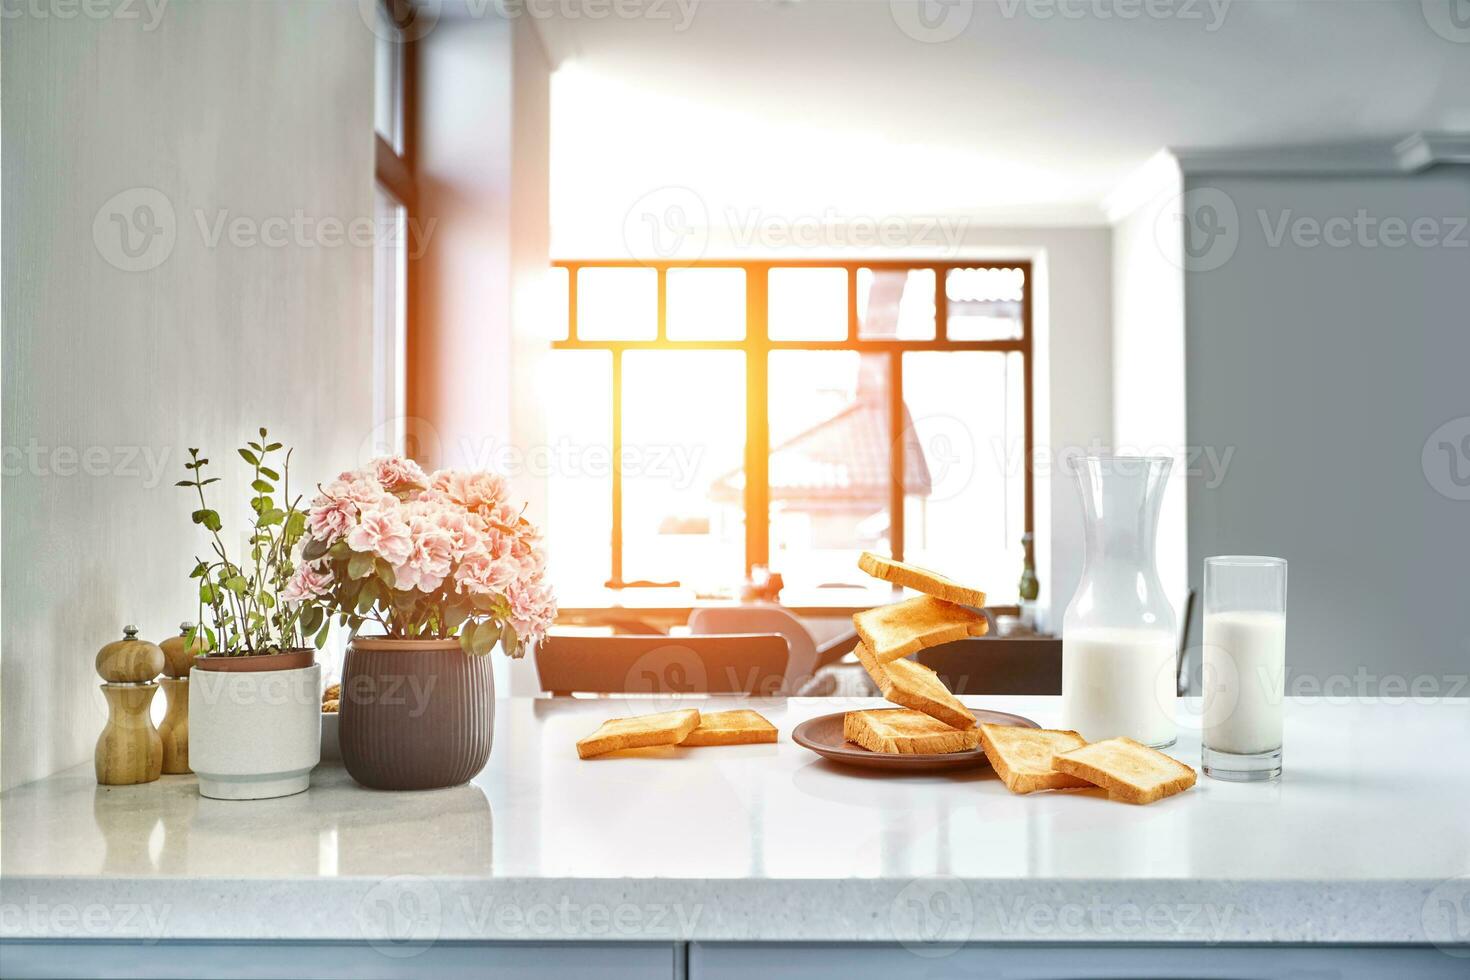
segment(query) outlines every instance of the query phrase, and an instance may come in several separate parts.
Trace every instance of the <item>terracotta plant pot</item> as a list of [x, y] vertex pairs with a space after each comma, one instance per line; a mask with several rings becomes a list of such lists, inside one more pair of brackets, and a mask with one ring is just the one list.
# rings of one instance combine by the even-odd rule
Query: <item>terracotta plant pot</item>
[[198, 776], [201, 796], [231, 800], [263, 799], [297, 794], [309, 788], [310, 772], [320, 762], [321, 736], [320, 710], [321, 668], [314, 663], [314, 651], [308, 649], [272, 654], [231, 657], [221, 655], [196, 657], [189, 676], [189, 764]]
[[344, 765], [353, 779], [370, 788], [393, 790], [429, 789], [465, 784], [484, 768], [491, 752], [494, 709], [494, 680], [490, 657], [465, 654], [456, 640], [357, 639], [349, 647], [344, 666], [339, 712], [339, 742]]

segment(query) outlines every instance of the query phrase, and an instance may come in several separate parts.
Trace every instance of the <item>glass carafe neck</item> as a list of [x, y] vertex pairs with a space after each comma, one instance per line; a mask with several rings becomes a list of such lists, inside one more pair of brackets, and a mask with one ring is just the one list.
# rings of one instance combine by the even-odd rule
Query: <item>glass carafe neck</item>
[[1157, 578], [1155, 552], [1158, 521], [1165, 487], [1172, 460], [1166, 457], [1087, 456], [1076, 461], [1075, 470], [1084, 512], [1085, 575], [1107, 566], [1133, 569], [1153, 580]]

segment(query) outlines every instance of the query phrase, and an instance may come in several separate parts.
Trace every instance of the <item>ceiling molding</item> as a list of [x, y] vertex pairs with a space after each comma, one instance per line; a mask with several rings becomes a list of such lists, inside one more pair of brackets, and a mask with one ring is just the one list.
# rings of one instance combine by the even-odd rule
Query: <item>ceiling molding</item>
[[1417, 132], [1401, 139], [1348, 143], [1218, 149], [1175, 148], [1171, 151], [1178, 161], [1182, 173], [1188, 176], [1230, 175], [1267, 175], [1364, 176], [1414, 173], [1439, 164], [1470, 162], [1470, 134], [1441, 132]]

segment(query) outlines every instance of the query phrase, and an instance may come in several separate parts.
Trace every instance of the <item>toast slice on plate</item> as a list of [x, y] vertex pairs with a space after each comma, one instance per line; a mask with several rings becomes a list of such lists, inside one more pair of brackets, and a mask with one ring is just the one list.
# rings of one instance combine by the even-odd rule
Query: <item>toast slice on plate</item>
[[975, 727], [975, 717], [945, 686], [934, 671], [912, 660], [900, 659], [885, 663], [877, 662], [864, 643], [860, 642], [854, 647], [858, 658], [885, 698], [893, 703], [922, 712], [956, 729], [969, 729]]
[[985, 617], [961, 605], [925, 594], [900, 602], [863, 611], [853, 616], [857, 632], [876, 660], [884, 663], [902, 658], [926, 648], [972, 636], [984, 636], [988, 629]]
[[765, 743], [777, 742], [778, 731], [775, 726], [757, 712], [747, 709], [730, 711], [701, 713], [699, 725], [680, 744], [686, 746], [708, 746]]
[[1053, 755], [1086, 746], [1086, 741], [1075, 731], [1038, 729], [983, 723], [979, 728], [979, 740], [994, 770], [1012, 793], [1025, 794], [1040, 790], [1087, 787], [1093, 785], [1087, 779], [1052, 769]]
[[1107, 790], [1111, 798], [1135, 804], [1146, 804], [1178, 793], [1195, 785], [1197, 775], [1194, 769], [1168, 756], [1126, 737], [1114, 737], [1055, 755], [1051, 766], [1058, 771], [1079, 777]]
[[847, 712], [844, 718], [844, 738], [874, 752], [893, 754], [945, 754], [972, 750], [978, 746], [976, 729], [957, 730], [919, 711], [901, 709], [870, 709]]
[[858, 561], [859, 568], [872, 577], [955, 603], [979, 607], [985, 605], [986, 597], [984, 592], [964, 586], [936, 572], [864, 551]]
[[680, 744], [697, 728], [700, 722], [700, 713], [695, 709], [683, 709], [674, 711], [624, 718], [611, 719], [605, 722], [592, 735], [577, 741], [578, 757], [585, 759], [623, 749]]

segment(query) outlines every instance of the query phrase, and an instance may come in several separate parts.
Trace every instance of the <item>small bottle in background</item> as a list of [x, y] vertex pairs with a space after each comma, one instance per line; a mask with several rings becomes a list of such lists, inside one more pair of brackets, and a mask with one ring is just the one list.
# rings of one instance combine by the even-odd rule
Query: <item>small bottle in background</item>
[[1018, 584], [1019, 606], [1019, 627], [1021, 632], [1035, 632], [1037, 627], [1037, 600], [1039, 596], [1039, 581], [1036, 574], [1034, 556], [1034, 536], [1030, 531], [1023, 535], [1024, 562], [1022, 574]]

